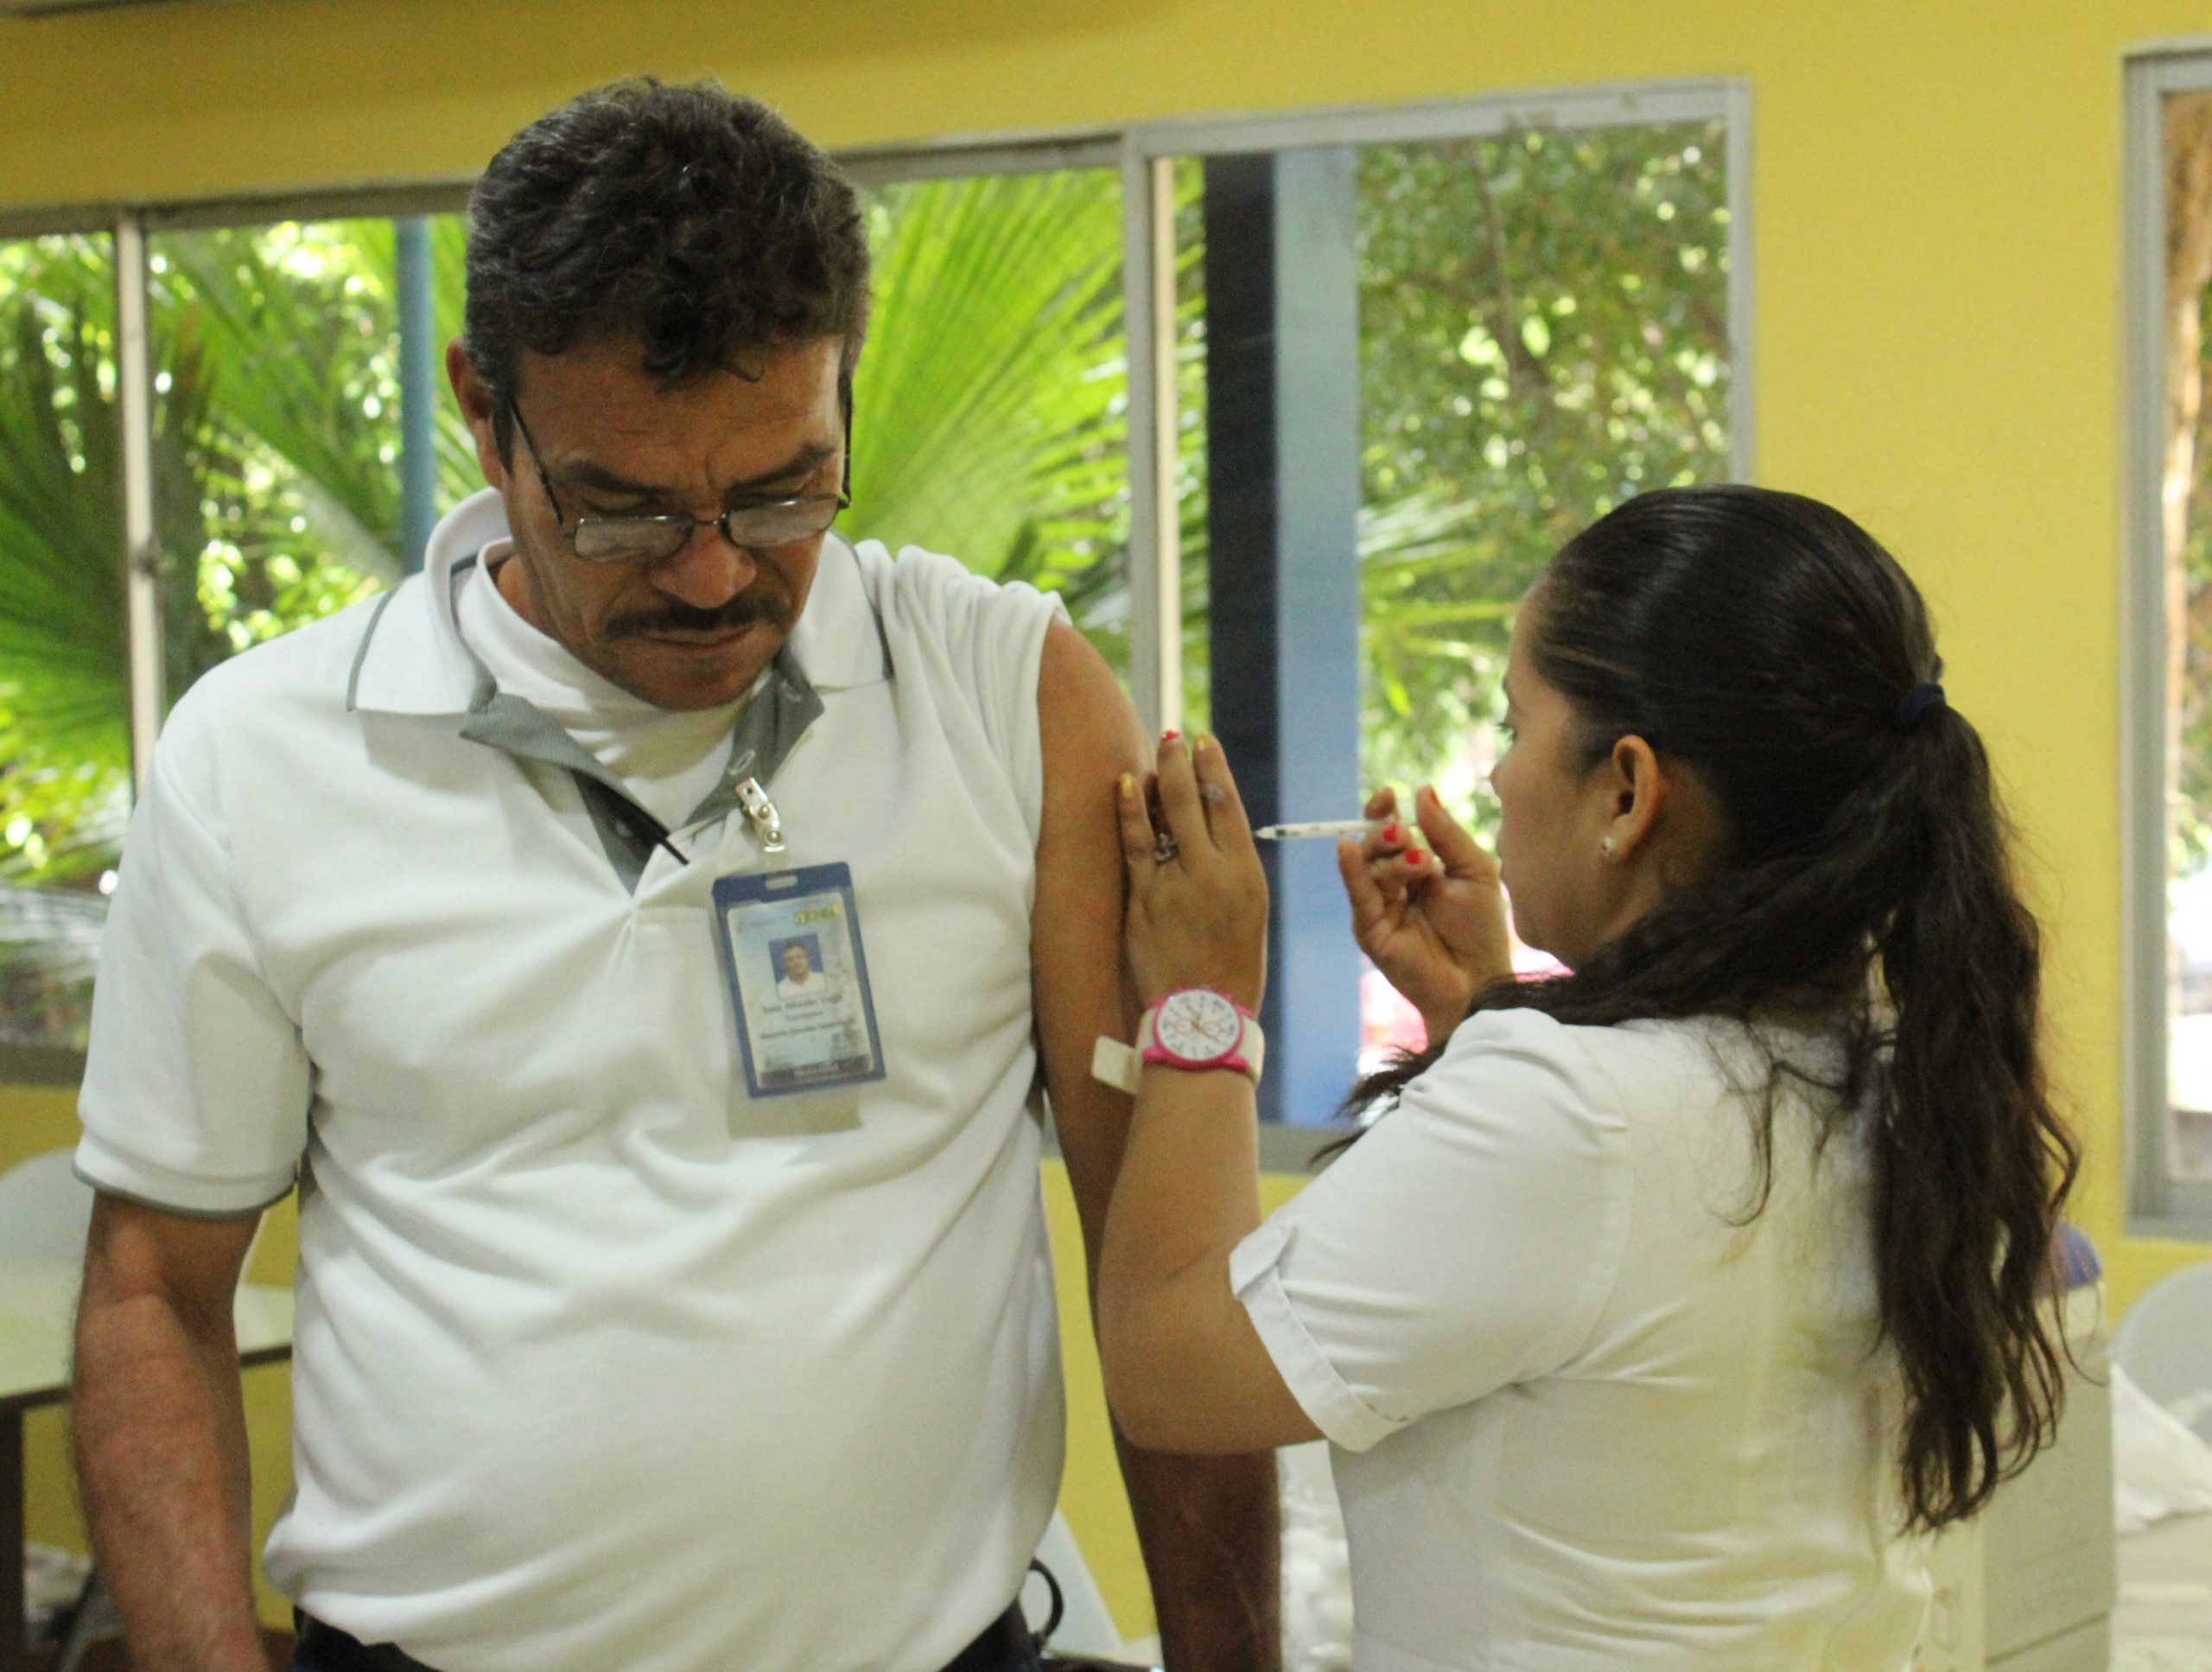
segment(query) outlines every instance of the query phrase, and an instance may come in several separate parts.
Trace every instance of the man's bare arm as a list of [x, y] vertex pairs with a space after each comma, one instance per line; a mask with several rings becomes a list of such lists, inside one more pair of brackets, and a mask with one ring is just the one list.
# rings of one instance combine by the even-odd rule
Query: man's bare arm
[[198, 1218], [168, 1214], [102, 1193], [95, 1206], [76, 1329], [73, 1411], [76, 1461], [94, 1554], [122, 1619], [133, 1666], [143, 1672], [266, 1672], [252, 1599], [248, 1459], [232, 1299], [258, 1217]]
[[[1039, 695], [1046, 786], [1033, 936], [1038, 1023], [1048, 1091], [1082, 1225], [1092, 1294], [1109, 1198], [1130, 1122], [1131, 1099], [1090, 1078], [1092, 1046], [1101, 1033], [1128, 1039], [1135, 1010], [1122, 967], [1124, 878], [1113, 796], [1121, 772], [1143, 770], [1149, 757], [1129, 703], [1101, 657], [1071, 627], [1056, 624], [1047, 639]], [[1149, 1453], [1130, 1446], [1116, 1428], [1116, 1445], [1150, 1578], [1168, 1672], [1270, 1672], [1279, 1666], [1280, 1540], [1273, 1453], [1204, 1459]]]

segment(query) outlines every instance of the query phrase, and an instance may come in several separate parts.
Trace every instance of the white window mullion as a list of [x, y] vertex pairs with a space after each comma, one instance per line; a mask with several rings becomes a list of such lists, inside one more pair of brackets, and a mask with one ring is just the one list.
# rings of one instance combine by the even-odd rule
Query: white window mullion
[[1123, 161], [1125, 338], [1128, 367], [1127, 468], [1132, 511], [1128, 554], [1130, 620], [1129, 669], [1133, 694], [1142, 722], [1154, 734], [1182, 724], [1180, 523], [1178, 463], [1173, 162], [1171, 157], [1146, 156], [1132, 149]]
[[155, 518], [151, 350], [149, 343], [146, 234], [142, 218], [127, 211], [117, 219], [114, 234], [117, 406], [122, 467], [129, 702], [134, 787], [143, 788], [164, 710], [164, 658], [160, 589], [160, 556]]

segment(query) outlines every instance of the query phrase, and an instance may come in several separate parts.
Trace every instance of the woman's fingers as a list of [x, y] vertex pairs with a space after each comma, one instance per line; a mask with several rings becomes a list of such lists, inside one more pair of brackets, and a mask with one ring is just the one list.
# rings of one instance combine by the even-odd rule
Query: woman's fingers
[[1141, 888], [1149, 879], [1155, 868], [1154, 846], [1156, 839], [1144, 789], [1133, 774], [1124, 772], [1118, 781], [1116, 795], [1117, 821], [1125, 858], [1133, 886]]
[[1370, 875], [1386, 905], [1394, 914], [1404, 911], [1409, 904], [1414, 886], [1421, 880], [1421, 865], [1423, 856], [1417, 855], [1393, 855], [1369, 863]]
[[1158, 752], [1158, 789], [1161, 813], [1170, 836], [1179, 849], [1187, 850], [1211, 843], [1207, 820], [1188, 746], [1179, 733], [1170, 732], [1162, 737]]
[[1459, 824], [1444, 807], [1433, 786], [1424, 785], [1415, 796], [1415, 817], [1432, 849], [1448, 875], [1485, 874], [1494, 863], [1471, 833]]
[[1395, 790], [1385, 785], [1372, 794], [1363, 810], [1363, 817], [1371, 821], [1387, 821], [1395, 817]]
[[1339, 838], [1336, 845], [1339, 868], [1351, 912], [1354, 938], [1364, 944], [1387, 919], [1389, 906], [1358, 843], [1348, 836]]
[[1414, 843], [1413, 833], [1402, 825], [1392, 823], [1371, 831], [1357, 845], [1370, 880], [1393, 912], [1404, 905], [1412, 888], [1438, 869], [1434, 856]]
[[1248, 817], [1226, 756], [1217, 738], [1202, 734], [1192, 746], [1192, 762], [1209, 830], [1217, 845], [1225, 852], [1249, 853], [1255, 850]]

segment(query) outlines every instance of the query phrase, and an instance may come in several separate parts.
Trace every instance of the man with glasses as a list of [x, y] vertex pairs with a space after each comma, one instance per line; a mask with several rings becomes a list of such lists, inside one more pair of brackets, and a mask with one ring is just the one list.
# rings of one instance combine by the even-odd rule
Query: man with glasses
[[[79, 1167], [99, 1191], [78, 1337], [78, 1456], [95, 1545], [142, 1668], [256, 1667], [243, 1425], [227, 1302], [263, 1208], [300, 1190], [294, 1497], [270, 1539], [268, 1571], [300, 1608], [299, 1667], [493, 1672], [990, 1672], [1035, 1664], [1014, 1597], [1052, 1510], [1063, 1441], [1056, 1326], [1039, 1180], [1038, 1090], [1048, 1093], [1088, 1243], [1096, 1247], [1128, 1107], [1087, 1072], [1097, 1035], [1124, 1034], [1114, 781], [1141, 758], [1127, 699], [1049, 598], [831, 531], [850, 494], [853, 374], [867, 321], [868, 257], [853, 194], [822, 156], [760, 106], [712, 89], [634, 83], [590, 93], [524, 130], [494, 158], [472, 203], [466, 332], [448, 365], [487, 485], [440, 524], [421, 575], [376, 601], [226, 663], [178, 703], [133, 823], [97, 996]], [[1205, 1465], [1123, 1451], [1171, 1668], [1267, 1668], [1275, 1661], [1272, 1469], [1263, 1459]], [[776, 998], [777, 949], [795, 944], [837, 982], [837, 1014]]]

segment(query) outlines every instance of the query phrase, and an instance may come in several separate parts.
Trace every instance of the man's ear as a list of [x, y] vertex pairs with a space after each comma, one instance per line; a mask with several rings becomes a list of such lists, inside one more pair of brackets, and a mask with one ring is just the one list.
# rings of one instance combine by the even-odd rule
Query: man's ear
[[446, 369], [456, 401], [472, 435], [479, 463], [487, 485], [504, 491], [507, 486], [508, 467], [499, 445], [495, 400], [478, 373], [461, 339], [457, 337], [449, 342], [446, 353]]

